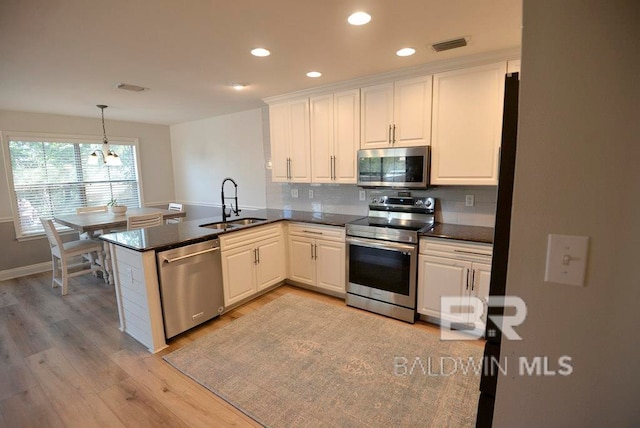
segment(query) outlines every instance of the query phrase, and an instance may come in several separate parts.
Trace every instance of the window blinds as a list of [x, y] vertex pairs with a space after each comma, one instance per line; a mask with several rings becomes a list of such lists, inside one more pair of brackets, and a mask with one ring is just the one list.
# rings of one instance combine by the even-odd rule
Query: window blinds
[[99, 165], [88, 165], [88, 158], [93, 151], [101, 149], [102, 143], [86, 143], [74, 141], [59, 141], [18, 138], [10, 138], [8, 142], [14, 201], [14, 216], [18, 238], [43, 233], [40, 217], [51, 218], [57, 215], [74, 214], [77, 207], [105, 205], [113, 199], [117, 199], [118, 204], [130, 207], [140, 207], [140, 201], [135, 148], [134, 144], [110, 144], [110, 148], [120, 156], [123, 166], [109, 167], [102, 164], [102, 154]]

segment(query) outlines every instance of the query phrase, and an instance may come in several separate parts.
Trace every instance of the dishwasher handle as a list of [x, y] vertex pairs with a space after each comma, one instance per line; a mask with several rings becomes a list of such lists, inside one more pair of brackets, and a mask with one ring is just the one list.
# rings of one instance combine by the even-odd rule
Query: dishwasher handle
[[197, 256], [203, 254], [220, 250], [220, 247], [216, 247], [200, 251], [185, 255], [173, 258], [166, 258], [166, 256], [163, 260], [163, 263], [171, 263], [185, 259]]

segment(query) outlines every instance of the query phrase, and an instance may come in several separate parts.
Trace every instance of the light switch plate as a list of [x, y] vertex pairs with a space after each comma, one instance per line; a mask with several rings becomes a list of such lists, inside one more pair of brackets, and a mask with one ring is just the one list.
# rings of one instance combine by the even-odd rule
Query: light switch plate
[[474, 195], [466, 195], [465, 198], [465, 206], [468, 207], [473, 207], [475, 203], [475, 199]]
[[313, 199], [314, 197], [314, 191], [313, 189], [309, 189], [308, 193], [309, 197], [309, 199]]
[[359, 190], [359, 200], [361, 201], [365, 201], [366, 199], [366, 191], [364, 190]]
[[292, 190], [291, 188], [291, 197], [293, 198], [297, 198], [299, 197], [298, 190], [297, 188], [293, 188]]
[[589, 237], [583, 236], [549, 234], [548, 239], [547, 254], [545, 274], [545, 282], [549, 282], [580, 286], [584, 286], [585, 275], [587, 262], [588, 246]]

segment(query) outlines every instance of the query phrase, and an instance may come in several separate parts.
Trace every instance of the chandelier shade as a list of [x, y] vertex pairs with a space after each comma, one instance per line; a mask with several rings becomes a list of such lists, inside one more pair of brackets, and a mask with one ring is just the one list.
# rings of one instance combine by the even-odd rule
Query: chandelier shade
[[89, 155], [88, 160], [88, 165], [99, 165], [101, 160], [103, 165], [108, 166], [122, 166], [122, 162], [118, 154], [111, 150], [109, 146], [109, 142], [106, 133], [105, 125], [104, 120], [104, 109], [108, 107], [107, 105], [97, 105], [97, 107], [101, 109], [101, 113], [103, 133], [103, 142], [101, 150], [96, 150]]

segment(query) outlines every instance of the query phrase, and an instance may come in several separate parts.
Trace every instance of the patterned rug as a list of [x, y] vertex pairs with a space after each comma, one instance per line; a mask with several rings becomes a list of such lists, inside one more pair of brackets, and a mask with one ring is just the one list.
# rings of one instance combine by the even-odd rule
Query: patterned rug
[[336, 306], [288, 294], [164, 357], [173, 366], [263, 425], [271, 427], [312, 426], [371, 427], [469, 427], [474, 426], [478, 399], [482, 348], [464, 341], [440, 341], [439, 336], [419, 330], [399, 321], [383, 318], [352, 308]]

